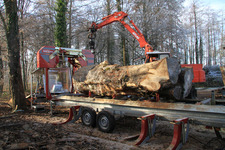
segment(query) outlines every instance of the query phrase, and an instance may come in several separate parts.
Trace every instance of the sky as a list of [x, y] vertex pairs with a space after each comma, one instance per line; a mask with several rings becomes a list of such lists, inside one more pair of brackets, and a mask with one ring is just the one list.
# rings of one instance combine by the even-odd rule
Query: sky
[[209, 6], [210, 6], [214, 9], [221, 9], [225, 10], [225, 0], [201, 0], [203, 1], [207, 4], [209, 4]]
[[[201, 2], [206, 6], [210, 6], [212, 9], [219, 10], [224, 10], [225, 12], [225, 0], [198, 0]], [[194, 0], [186, 0], [185, 3], [187, 4], [192, 2]]]

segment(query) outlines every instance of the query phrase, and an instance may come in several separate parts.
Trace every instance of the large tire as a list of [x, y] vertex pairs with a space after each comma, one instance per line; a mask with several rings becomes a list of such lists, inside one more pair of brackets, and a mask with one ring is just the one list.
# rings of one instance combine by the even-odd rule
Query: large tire
[[115, 120], [114, 116], [109, 113], [110, 112], [105, 111], [101, 111], [97, 116], [97, 125], [99, 130], [103, 132], [109, 133], [113, 131], [115, 127]]
[[96, 112], [90, 108], [85, 107], [84, 109], [83, 107], [81, 118], [83, 125], [88, 126], [95, 127], [96, 125]]

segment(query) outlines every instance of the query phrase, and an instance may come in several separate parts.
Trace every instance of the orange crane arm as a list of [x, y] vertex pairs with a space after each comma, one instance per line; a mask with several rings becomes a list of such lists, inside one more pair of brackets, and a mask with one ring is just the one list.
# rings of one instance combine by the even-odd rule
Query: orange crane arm
[[[153, 49], [146, 41], [143, 35], [136, 25], [134, 23], [129, 17], [128, 14], [122, 11], [118, 12], [116, 12], [110, 15], [103, 18], [101, 19], [103, 20], [102, 22], [98, 24], [95, 22], [94, 21], [89, 29], [90, 32], [91, 30], [91, 34], [93, 34], [99, 29], [105, 26], [114, 22], [119, 22], [136, 38], [139, 43], [141, 48], [145, 48], [145, 50], [146, 60], [148, 57], [147, 52], [152, 52], [153, 50]], [[128, 24], [125, 21], [126, 17], [127, 19], [128, 17], [129, 21], [133, 27], [133, 28]], [[92, 35], [90, 35], [90, 38], [94, 36]]]

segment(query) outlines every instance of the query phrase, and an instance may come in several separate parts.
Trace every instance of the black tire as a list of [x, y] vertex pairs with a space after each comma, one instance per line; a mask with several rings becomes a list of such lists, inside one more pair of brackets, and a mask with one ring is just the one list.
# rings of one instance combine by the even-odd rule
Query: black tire
[[96, 112], [90, 108], [83, 108], [81, 118], [83, 125], [88, 126], [95, 127], [96, 125]]
[[115, 127], [115, 120], [114, 116], [109, 113], [110, 112], [105, 111], [101, 111], [97, 116], [97, 125], [99, 130], [103, 132], [109, 133], [113, 131]]

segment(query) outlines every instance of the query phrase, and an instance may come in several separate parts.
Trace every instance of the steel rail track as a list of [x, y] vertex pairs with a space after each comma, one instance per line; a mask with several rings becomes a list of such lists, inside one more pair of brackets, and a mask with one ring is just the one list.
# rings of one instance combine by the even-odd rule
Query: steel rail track
[[53, 104], [63, 106], [81, 106], [94, 108], [93, 109], [98, 112], [104, 110], [108, 111], [114, 115], [123, 116], [128, 116], [139, 117], [145, 115], [152, 114], [156, 114], [159, 119], [167, 120], [171, 121], [180, 118], [187, 117], [190, 119], [190, 123], [204, 125], [208, 126], [225, 128], [225, 106], [211, 105], [196, 105], [192, 104], [174, 103], [155, 102], [145, 101], [133, 101], [110, 99], [96, 98], [92, 98], [73, 96], [57, 96], [52, 102]]

